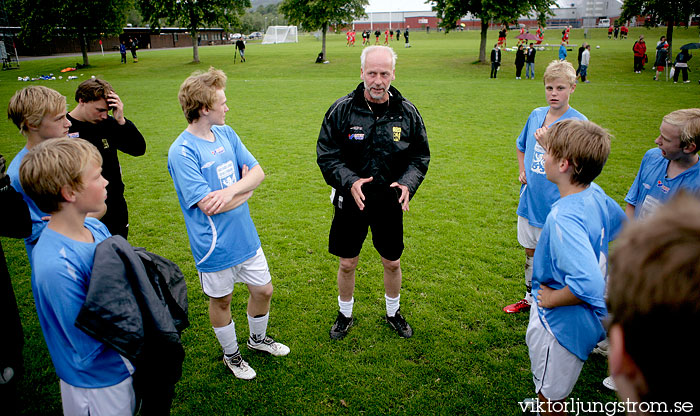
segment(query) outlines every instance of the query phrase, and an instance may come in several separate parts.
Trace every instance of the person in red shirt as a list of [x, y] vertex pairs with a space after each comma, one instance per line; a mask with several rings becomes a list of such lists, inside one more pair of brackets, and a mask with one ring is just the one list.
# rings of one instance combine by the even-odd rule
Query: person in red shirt
[[639, 35], [639, 40], [635, 42], [633, 46], [634, 56], [634, 72], [640, 74], [644, 67], [644, 58], [646, 54], [646, 46], [643, 35]]
[[611, 39], [612, 37], [613, 29], [613, 25], [611, 24], [608, 29], [608, 38]]
[[389, 43], [389, 29], [386, 29], [384, 33], [385, 34], [385, 38], [384, 45], [388, 45]]

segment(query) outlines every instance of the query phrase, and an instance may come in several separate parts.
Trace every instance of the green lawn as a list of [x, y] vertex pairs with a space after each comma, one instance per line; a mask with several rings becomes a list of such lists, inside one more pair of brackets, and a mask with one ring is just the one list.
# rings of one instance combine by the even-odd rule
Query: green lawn
[[[426, 123], [432, 154], [430, 169], [405, 218], [402, 310], [416, 332], [412, 339], [399, 339], [383, 321], [384, 305], [380, 261], [370, 242], [365, 245], [358, 268], [355, 311], [356, 325], [345, 340], [331, 343], [327, 334], [337, 312], [336, 258], [327, 253], [327, 236], [332, 214], [328, 188], [315, 162], [315, 144], [323, 114], [335, 100], [353, 89], [359, 81], [359, 47], [346, 48], [344, 35], [329, 35], [327, 66], [312, 63], [322, 45], [313, 36], [301, 36], [298, 44], [272, 45], [248, 44], [246, 64], [232, 62], [233, 46], [201, 47], [201, 64], [191, 64], [192, 49], [140, 51], [138, 64], [119, 64], [119, 53], [90, 57], [93, 68], [78, 70], [79, 80], [36, 81], [68, 96], [71, 110], [76, 84], [92, 75], [109, 80], [125, 103], [125, 115], [139, 127], [149, 143], [145, 157], [121, 157], [131, 217], [130, 242], [172, 259], [180, 265], [188, 279], [191, 327], [183, 333], [186, 356], [183, 378], [177, 386], [173, 415], [238, 414], [425, 414], [520, 415], [519, 401], [534, 394], [524, 336], [528, 317], [507, 315], [500, 309], [523, 296], [523, 251], [516, 241], [516, 211], [519, 189], [514, 141], [533, 108], [546, 105], [541, 77], [547, 63], [556, 58], [557, 50], [537, 52], [536, 81], [515, 80], [514, 52], [506, 52], [498, 80], [488, 79], [490, 66], [477, 64], [479, 33], [471, 32], [445, 34], [412, 32], [410, 50], [394, 41], [398, 55], [395, 86], [419, 108]], [[191, 72], [213, 66], [228, 74], [228, 124], [234, 127], [268, 175], [249, 203], [276, 285], [268, 333], [293, 349], [287, 358], [274, 358], [242, 351], [259, 376], [251, 382], [236, 380], [221, 362], [221, 351], [208, 322], [206, 298], [200, 290], [181, 213], [167, 168], [167, 152], [171, 143], [187, 125], [177, 102], [178, 86]], [[590, 84], [578, 85], [571, 105], [614, 134], [609, 162], [597, 182], [621, 205], [645, 151], [653, 146], [662, 116], [675, 109], [698, 106], [700, 57], [690, 61], [692, 83], [653, 82], [651, 64], [643, 74], [633, 74], [632, 40], [643, 32], [649, 41], [650, 57], [662, 30], [631, 29], [629, 41], [608, 40], [605, 28], [588, 31], [591, 44]], [[22, 242], [2, 238], [22, 316], [25, 333], [25, 375], [19, 399], [26, 414], [58, 414], [61, 408], [57, 380], [40, 330], [31, 293], [30, 272]], [[75, 64], [77, 56], [21, 62], [21, 70], [0, 72], [0, 104], [2, 113], [14, 91], [30, 84], [16, 81], [18, 76], [47, 74]], [[603, 357], [590, 357], [571, 396], [578, 400], [608, 402], [616, 398], [600, 384], [608, 368]], [[10, 121], [0, 123], [0, 151], [9, 161], [23, 146], [23, 138]], [[233, 298], [233, 315], [243, 346], [248, 330], [245, 316], [246, 290], [238, 285]], [[676, 47], [698, 39], [698, 29], [674, 31]], [[584, 40], [582, 30], [573, 30], [570, 42], [579, 44]], [[552, 29], [545, 38], [553, 44], [561, 35]], [[491, 31], [487, 42], [494, 44], [498, 33]], [[568, 53], [575, 64], [576, 50]]]

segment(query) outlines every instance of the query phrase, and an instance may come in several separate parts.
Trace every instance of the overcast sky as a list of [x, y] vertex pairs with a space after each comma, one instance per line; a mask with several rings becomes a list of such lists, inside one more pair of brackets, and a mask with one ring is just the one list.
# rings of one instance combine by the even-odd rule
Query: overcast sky
[[426, 0], [369, 0], [369, 5], [364, 8], [366, 12], [406, 11], [430, 11], [432, 7], [428, 4], [424, 4]]

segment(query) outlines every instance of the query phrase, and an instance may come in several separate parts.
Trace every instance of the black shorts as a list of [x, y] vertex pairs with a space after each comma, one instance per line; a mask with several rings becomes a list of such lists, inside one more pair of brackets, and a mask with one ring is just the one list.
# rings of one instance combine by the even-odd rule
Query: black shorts
[[403, 237], [402, 209], [398, 201], [400, 190], [386, 186], [376, 187], [365, 185], [363, 191], [365, 198], [365, 210], [360, 211], [351, 195], [345, 196], [340, 209], [336, 203], [335, 210], [329, 236], [329, 253], [344, 258], [352, 258], [358, 256], [368, 232], [368, 226], [372, 231], [372, 238], [374, 247], [383, 258], [393, 261], [400, 258], [404, 248]]

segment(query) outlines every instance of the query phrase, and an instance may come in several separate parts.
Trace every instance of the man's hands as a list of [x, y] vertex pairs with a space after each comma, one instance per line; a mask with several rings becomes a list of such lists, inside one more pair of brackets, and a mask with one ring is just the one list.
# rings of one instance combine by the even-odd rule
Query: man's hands
[[[351, 194], [361, 212], [365, 207], [364, 203], [365, 197], [361, 187], [365, 184], [373, 181], [373, 176], [368, 178], [361, 178], [354, 182], [351, 188]], [[407, 186], [395, 182], [390, 185], [391, 188], [397, 188], [401, 191], [401, 195], [399, 196], [398, 201], [401, 205], [403, 211], [409, 211], [409, 191]]]
[[389, 186], [393, 188], [398, 188], [401, 190], [401, 194], [399, 197], [398, 201], [401, 205], [403, 211], [405, 212], [409, 211], [409, 191], [407, 186], [399, 184], [398, 182], [394, 182]]
[[124, 117], [124, 107], [122, 101], [116, 93], [112, 91], [106, 94], [106, 98], [107, 104], [112, 111], [113, 112], [113, 116], [117, 122], [121, 125], [125, 124], [126, 121]]
[[[206, 196], [198, 203], [198, 207], [203, 211], [205, 215], [210, 216], [223, 212], [228, 204], [236, 197], [238, 199], [243, 203], [252, 196], [253, 190], [237, 194], [233, 190], [231, 186], [220, 190], [213, 191]], [[243, 165], [241, 172], [241, 179], [247, 175], [249, 171], [248, 165]]]
[[365, 197], [361, 189], [364, 184], [373, 181], [373, 176], [368, 178], [361, 178], [354, 182], [351, 188], [351, 193], [359, 209], [362, 211], [365, 207], [364, 203]]

